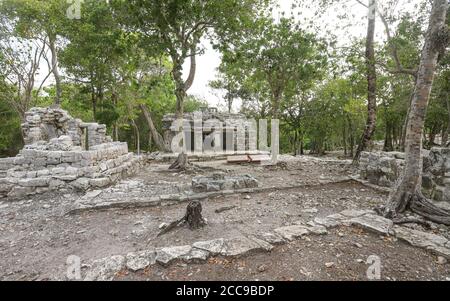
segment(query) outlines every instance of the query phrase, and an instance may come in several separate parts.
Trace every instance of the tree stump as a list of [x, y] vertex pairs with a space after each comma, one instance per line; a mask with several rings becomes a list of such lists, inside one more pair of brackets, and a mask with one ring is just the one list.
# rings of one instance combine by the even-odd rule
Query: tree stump
[[169, 168], [169, 170], [186, 170], [189, 165], [189, 162], [187, 154], [183, 153], [181, 153], [176, 160]]
[[202, 216], [202, 206], [200, 202], [198, 201], [192, 201], [187, 207], [187, 209], [185, 217], [185, 221], [191, 229], [198, 229], [204, 226], [205, 225], [205, 221]]
[[175, 221], [170, 224], [160, 232], [157, 236], [160, 236], [168, 233], [176, 228], [181, 227], [187, 224], [191, 230], [195, 230], [201, 228], [207, 224], [202, 216], [202, 204], [198, 201], [192, 201], [187, 207], [186, 212], [184, 217], [179, 220]]

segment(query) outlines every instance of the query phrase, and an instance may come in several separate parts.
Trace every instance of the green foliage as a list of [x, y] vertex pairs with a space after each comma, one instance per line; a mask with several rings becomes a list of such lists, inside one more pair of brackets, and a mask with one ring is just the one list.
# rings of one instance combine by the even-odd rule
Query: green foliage
[[[0, 124], [0, 157], [6, 157], [15, 155], [22, 146], [22, 141], [20, 129], [20, 119], [16, 112], [9, 107], [7, 103], [2, 97], [3, 93], [0, 93], [0, 120], [2, 121]], [[0, 91], [2, 90], [0, 82]]]
[[[207, 105], [206, 101], [188, 95], [181, 71], [183, 64], [193, 55], [202, 55], [204, 41], [210, 42], [222, 55], [218, 79], [211, 78], [211, 87], [225, 91], [225, 99], [230, 107], [238, 101], [242, 102], [241, 112], [253, 118], [279, 118], [281, 122], [281, 147], [283, 152], [299, 152], [307, 149], [314, 153], [322, 154], [327, 151], [343, 149], [350, 155], [364, 128], [367, 111], [366, 106], [367, 91], [366, 66], [364, 58], [364, 40], [350, 40], [345, 47], [338, 46], [335, 34], [327, 31], [326, 38], [314, 31], [318, 25], [284, 17], [277, 21], [272, 19], [273, 0], [115, 0], [109, 1], [83, 0], [81, 20], [69, 20], [65, 15], [69, 3], [64, 0], [3, 0], [1, 4], [0, 24], [19, 45], [13, 49], [0, 48], [0, 156], [14, 155], [21, 146], [20, 115], [31, 106], [48, 106], [54, 103], [57, 88], [52, 84], [39, 91], [36, 82], [27, 96], [23, 87], [11, 80], [11, 69], [28, 65], [37, 46], [55, 39], [63, 83], [62, 87], [61, 106], [73, 116], [88, 122], [94, 121], [106, 124], [111, 136], [127, 142], [132, 150], [136, 147], [139, 136], [141, 149], [156, 150], [149, 137], [149, 129], [139, 105], [147, 105], [157, 129], [161, 131], [163, 115], [177, 111], [180, 100], [185, 112], [190, 112]], [[414, 82], [411, 75], [388, 72], [397, 68], [397, 62], [392, 53], [395, 48], [400, 63], [404, 68], [413, 70], [417, 67], [423, 42], [424, 19], [429, 9], [428, 1], [420, 1], [414, 9], [419, 13], [386, 13], [396, 1], [388, 1], [385, 5], [386, 19], [391, 30], [392, 39], [387, 42], [381, 41], [376, 47], [379, 109], [376, 140], [385, 140], [386, 149], [399, 148], [401, 134], [407, 114]], [[450, 102], [448, 95], [450, 90], [449, 54], [441, 57], [426, 120], [427, 146], [431, 146], [435, 136], [449, 128]], [[346, 10], [338, 16], [337, 28], [356, 26]], [[340, 1], [323, 0], [318, 2], [319, 11], [335, 7]], [[297, 1], [295, 5], [311, 5], [311, 1]], [[6, 38], [5, 32], [0, 32], [0, 42]]]

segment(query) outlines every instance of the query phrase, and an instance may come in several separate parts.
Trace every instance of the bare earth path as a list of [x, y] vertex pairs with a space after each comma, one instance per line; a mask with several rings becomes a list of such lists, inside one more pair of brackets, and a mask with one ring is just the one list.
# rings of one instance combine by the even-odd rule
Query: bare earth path
[[[219, 170], [232, 174], [250, 174], [258, 179], [263, 187], [299, 186], [293, 189], [278, 191], [220, 197], [202, 201], [205, 217], [208, 221], [207, 227], [195, 232], [185, 229], [178, 229], [161, 237], [156, 237], [161, 223], [168, 223], [179, 218], [184, 214], [186, 203], [135, 209], [118, 209], [88, 211], [72, 215], [65, 214], [72, 208], [74, 203], [85, 196], [70, 192], [44, 195], [17, 202], [0, 201], [0, 280], [32, 280], [65, 279], [67, 256], [73, 255], [79, 256], [83, 262], [104, 257], [138, 251], [153, 247], [178, 246], [204, 240], [262, 233], [278, 227], [329, 215], [347, 209], [370, 209], [384, 202], [387, 195], [352, 181], [324, 185], [352, 174], [347, 161], [321, 160], [309, 157], [292, 158], [286, 156], [287, 169], [256, 166], [227, 165], [223, 162], [211, 162], [197, 163], [205, 169], [203, 174], [207, 175]], [[122, 272], [115, 279], [166, 280], [366, 280], [367, 262], [368, 256], [377, 255], [382, 259], [382, 279], [398, 280], [402, 279], [445, 280], [450, 276], [449, 264], [438, 263], [436, 256], [398, 241], [352, 228], [333, 229], [328, 236], [312, 237], [275, 248], [271, 253], [253, 255], [245, 258], [235, 259], [214, 258], [203, 264], [177, 264], [167, 267], [154, 266], [137, 273]], [[96, 201], [124, 201], [143, 200], [160, 195], [182, 192], [188, 190], [193, 175], [167, 172], [165, 164], [151, 164], [134, 177], [102, 191], [92, 192]], [[449, 235], [447, 227], [437, 227], [433, 231], [442, 235]], [[214, 211], [229, 205], [236, 208], [220, 213]]]

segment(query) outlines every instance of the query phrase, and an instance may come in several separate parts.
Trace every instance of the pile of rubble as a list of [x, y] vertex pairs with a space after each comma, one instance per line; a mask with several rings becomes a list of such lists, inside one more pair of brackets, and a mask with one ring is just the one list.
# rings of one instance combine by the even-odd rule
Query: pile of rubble
[[[433, 148], [432, 151], [423, 151], [423, 188], [425, 193], [433, 199], [437, 201], [443, 201], [450, 202], [450, 148]], [[392, 187], [400, 176], [404, 166], [405, 153], [397, 152], [365, 152], [361, 154], [360, 167], [360, 176], [372, 184], [384, 187]]]
[[26, 115], [26, 121], [22, 126], [25, 146], [16, 157], [0, 159], [0, 197], [18, 198], [46, 192], [50, 190], [73, 189], [84, 191], [92, 187], [95, 188], [107, 186], [126, 176], [133, 174], [141, 162], [139, 158], [128, 152], [128, 147], [126, 143], [112, 141], [111, 137], [106, 135], [106, 126], [95, 123], [85, 123], [78, 119], [72, 118], [66, 111], [56, 108], [32, 108]]

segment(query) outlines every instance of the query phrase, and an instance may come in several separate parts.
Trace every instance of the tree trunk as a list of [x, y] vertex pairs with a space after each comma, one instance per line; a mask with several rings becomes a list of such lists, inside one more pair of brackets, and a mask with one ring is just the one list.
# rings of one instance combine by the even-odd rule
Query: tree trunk
[[186, 170], [189, 165], [190, 165], [187, 154], [183, 153], [181, 153], [176, 160], [169, 168], [169, 170], [175, 170], [182, 171]]
[[393, 147], [392, 130], [392, 125], [391, 127], [392, 122], [391, 121], [387, 121], [386, 124], [385, 136], [384, 151], [388, 152], [393, 151]]
[[140, 133], [139, 129], [136, 124], [134, 120], [131, 120], [131, 123], [133, 127], [135, 134], [136, 143], [136, 147], [137, 155], [140, 156]]
[[192, 86], [194, 82], [196, 71], [196, 61], [195, 48], [194, 46], [192, 50], [191, 48], [190, 66], [190, 70], [189, 75], [185, 83], [184, 84], [184, 91], [187, 92]]
[[347, 120], [349, 129], [350, 143], [349, 150], [350, 148], [350, 157], [354, 157], [355, 139], [354, 137], [355, 135], [353, 126], [352, 121], [349, 115], [347, 115]]
[[119, 141], [119, 133], [118, 124], [116, 121], [113, 126], [113, 131], [114, 141]]
[[184, 99], [186, 94], [185, 91], [185, 83], [182, 78], [182, 67], [183, 63], [178, 57], [172, 56], [173, 65], [172, 74], [175, 84], [176, 107], [176, 113], [175, 111], [176, 117], [177, 119], [181, 119], [183, 118], [184, 110]]
[[395, 217], [408, 209], [433, 221], [450, 225], [450, 215], [445, 211], [436, 207], [424, 198], [422, 194], [422, 176], [423, 170], [422, 143], [425, 118], [440, 50], [442, 46], [437, 43], [441, 40], [437, 38], [443, 31], [445, 24], [446, 15], [449, 5], [447, 0], [434, 0], [424, 47], [422, 51], [420, 65], [409, 116], [405, 143], [406, 155], [405, 165], [403, 173], [390, 196], [386, 205], [383, 209], [383, 214], [387, 217]]
[[278, 119], [280, 114], [280, 103], [282, 94], [277, 91], [278, 92], [273, 93], [272, 100], [272, 118], [274, 119]]
[[230, 91], [229, 90], [227, 97], [228, 113], [232, 114], [231, 113], [232, 111], [233, 99], [233, 98]]
[[141, 103], [140, 108], [143, 113], [149, 127], [149, 129], [153, 138], [153, 140], [160, 151], [166, 152], [170, 151], [164, 140], [160, 134], [158, 132], [153, 122], [153, 120], [149, 111], [146, 105], [142, 104]]
[[301, 134], [300, 141], [300, 155], [302, 155], [303, 157], [304, 153], [304, 138], [303, 134]]
[[56, 106], [60, 106], [61, 102], [62, 95], [61, 78], [59, 71], [58, 64], [58, 56], [56, 46], [56, 37], [52, 35], [49, 35], [49, 46], [51, 53], [52, 57], [51, 62], [52, 60], [52, 72], [54, 76], [55, 80], [55, 82], [56, 94], [54, 103]]
[[450, 98], [448, 93], [446, 93], [446, 99], [448, 114], [448, 119], [447, 126], [445, 129], [445, 130], [442, 135], [442, 141], [441, 146], [446, 147], [449, 140], [450, 126]]
[[148, 138], [148, 151], [151, 152], [152, 150], [152, 141], [153, 143], [152, 133], [153, 132], [149, 131]]
[[298, 137], [298, 133], [295, 129], [294, 133], [293, 148], [293, 153], [295, 157], [297, 155]]
[[410, 112], [411, 112], [411, 108], [414, 95], [413, 92], [410, 97], [409, 104], [407, 112], [407, 114], [403, 123], [402, 128], [400, 144], [400, 151], [404, 152], [405, 151], [406, 137], [408, 124]]
[[376, 0], [370, 0], [369, 3], [368, 29], [366, 43], [366, 64], [367, 68], [368, 90], [368, 117], [365, 129], [356, 153], [354, 159], [355, 164], [359, 163], [361, 152], [365, 151], [371, 141], [376, 125], [377, 97], [376, 93], [377, 89], [377, 79], [375, 61], [375, 52], [374, 45], [376, 13]]
[[448, 125], [444, 125], [442, 130], [441, 137], [441, 146], [444, 147], [446, 146], [448, 141], [448, 137], [449, 125], [447, 124]]
[[347, 139], [347, 126], [345, 121], [344, 120], [343, 133], [343, 141], [344, 151], [344, 155], [346, 158], [348, 154]]

